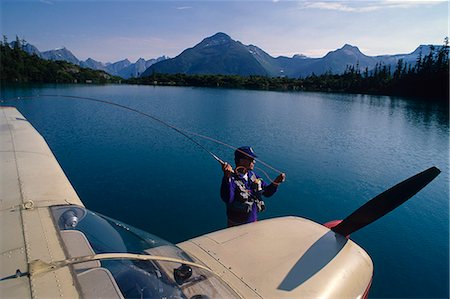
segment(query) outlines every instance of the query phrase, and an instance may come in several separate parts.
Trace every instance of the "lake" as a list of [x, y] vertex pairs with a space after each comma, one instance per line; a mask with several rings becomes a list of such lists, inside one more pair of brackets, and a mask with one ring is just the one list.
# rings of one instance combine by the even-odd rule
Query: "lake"
[[[374, 277], [370, 298], [444, 298], [449, 296], [449, 128], [448, 107], [418, 100], [379, 96], [315, 93], [118, 85], [97, 86], [83, 85], [45, 85], [41, 86], [2, 87], [1, 99], [31, 95], [66, 95], [95, 98], [125, 105], [149, 114], [179, 128], [212, 137], [234, 146], [251, 145], [261, 160], [286, 173], [287, 179], [274, 197], [266, 200], [267, 211], [260, 214], [260, 219], [289, 215], [303, 216], [321, 223], [336, 219], [342, 219], [373, 197], [403, 180], [432, 166], [437, 166], [442, 172], [438, 177], [408, 202], [376, 222], [353, 234], [351, 238], [370, 254], [374, 263]], [[88, 208], [152, 233], [175, 243], [225, 227], [226, 223], [225, 208], [219, 197], [219, 190], [222, 173], [219, 163], [200, 147], [183, 136], [153, 120], [117, 107], [88, 101], [41, 96], [37, 99], [7, 102], [19, 110], [45, 138], [83, 202]], [[197, 142], [226, 161], [233, 162], [233, 149], [194, 136]], [[273, 178], [278, 174], [257, 162], [257, 164]]]

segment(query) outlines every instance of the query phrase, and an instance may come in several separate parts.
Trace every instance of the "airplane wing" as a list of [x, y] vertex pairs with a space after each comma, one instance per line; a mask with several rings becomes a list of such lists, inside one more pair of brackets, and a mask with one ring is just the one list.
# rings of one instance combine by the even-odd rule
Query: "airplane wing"
[[[49, 207], [53, 205], [65, 205], [69, 204], [83, 205], [45, 141], [26, 119], [13, 107], [2, 107], [0, 111], [0, 161], [1, 177], [0, 198], [1, 258], [0, 277], [4, 278], [14, 274], [18, 270], [22, 273], [27, 272], [29, 262], [36, 259], [53, 260], [64, 259], [65, 255], [50, 213]], [[62, 296], [71, 298], [78, 297], [78, 292], [73, 283], [72, 274], [68, 268], [60, 268], [51, 276], [27, 277], [27, 276], [1, 281], [0, 298], [28, 298], [32, 297], [53, 298]]]

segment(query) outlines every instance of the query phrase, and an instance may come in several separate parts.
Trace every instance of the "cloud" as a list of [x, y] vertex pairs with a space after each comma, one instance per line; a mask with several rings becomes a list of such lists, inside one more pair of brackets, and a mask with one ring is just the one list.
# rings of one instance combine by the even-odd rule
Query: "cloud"
[[359, 1], [361, 2], [353, 1], [322, 1], [318, 2], [314, 1], [303, 1], [299, 2], [302, 9], [311, 9], [330, 10], [346, 12], [353, 12], [357, 13], [368, 12], [385, 9], [400, 8], [407, 8], [416, 7], [420, 5], [434, 5], [448, 2], [445, 0], [380, 0], [378, 1]]
[[39, 0], [39, 2], [50, 5], [53, 5], [54, 3], [52, 1], [44, 0]]
[[183, 10], [190, 9], [193, 7], [187, 6], [179, 6], [181, 7], [176, 7], [177, 10]]
[[309, 9], [314, 9], [331, 10], [344, 11], [351, 12], [356, 11], [356, 9], [344, 3], [336, 2], [306, 2], [302, 3], [302, 8]]

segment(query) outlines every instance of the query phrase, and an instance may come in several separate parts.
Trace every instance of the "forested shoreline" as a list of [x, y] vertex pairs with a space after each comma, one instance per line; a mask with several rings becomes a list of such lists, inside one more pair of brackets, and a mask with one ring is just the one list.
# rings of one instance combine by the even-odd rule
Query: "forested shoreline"
[[89, 69], [81, 67], [65, 61], [54, 61], [42, 59], [36, 55], [31, 55], [21, 49], [22, 44], [18, 38], [12, 47], [5, 41], [0, 44], [0, 81], [2, 84], [13, 83], [92, 83], [96, 84], [119, 83], [121, 78], [110, 75], [103, 71]]
[[313, 74], [304, 78], [271, 77], [263, 76], [250, 76], [246, 77], [233, 75], [203, 75], [165, 74], [155, 73], [148, 77], [135, 78], [125, 81], [132, 84], [165, 85], [211, 87], [269, 90], [302, 91], [353, 93], [401, 96], [430, 99], [447, 102], [449, 98], [449, 50], [448, 41], [446, 37], [444, 45], [437, 50], [432, 47], [430, 53], [425, 56], [420, 55], [414, 65], [406, 64], [401, 58], [393, 70], [391, 66], [377, 64], [374, 70], [367, 70], [361, 71], [358, 66], [348, 66], [344, 74], [334, 74], [330, 72], [320, 75]]
[[430, 53], [425, 56], [419, 55], [414, 65], [404, 63], [401, 58], [395, 66], [377, 64], [374, 69], [361, 71], [358, 65], [349, 65], [343, 74], [334, 74], [330, 72], [319, 75], [313, 74], [304, 78], [271, 77], [265, 76], [211, 75], [163, 74], [155, 73], [150, 76], [124, 80], [101, 71], [85, 68], [63, 61], [53, 61], [41, 59], [36, 55], [31, 55], [22, 50], [20, 41], [16, 42], [13, 47], [6, 43], [0, 43], [0, 80], [2, 84], [15, 83], [94, 83], [98, 84], [117, 83], [152, 85], [187, 86], [223, 88], [232, 88], [287, 91], [308, 91], [353, 93], [400, 96], [431, 99], [448, 103], [449, 97], [449, 54], [448, 37], [443, 46], [436, 49], [432, 47]]

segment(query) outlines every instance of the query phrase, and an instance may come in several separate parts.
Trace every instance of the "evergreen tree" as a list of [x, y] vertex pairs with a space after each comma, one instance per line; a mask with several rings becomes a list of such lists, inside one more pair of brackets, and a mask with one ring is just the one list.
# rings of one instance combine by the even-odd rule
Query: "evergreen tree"
[[30, 55], [22, 50], [22, 42], [17, 35], [12, 49], [8, 44], [6, 36], [4, 36], [3, 42], [0, 46], [0, 82], [5, 83], [27, 83], [31, 82], [40, 83], [67, 83], [91, 81], [95, 83], [119, 82], [120, 78], [112, 76], [102, 71], [96, 71], [79, 67], [70, 63], [62, 61], [50, 61], [39, 58], [37, 55]]

